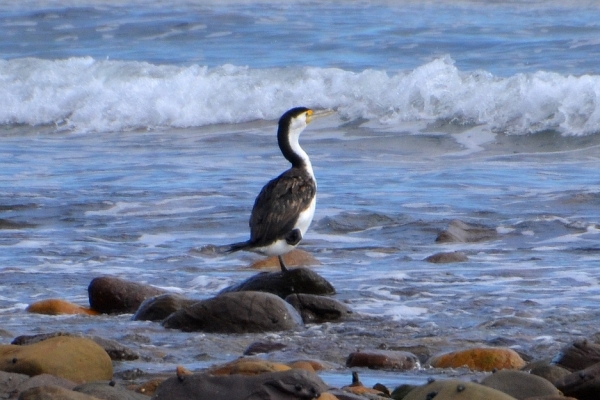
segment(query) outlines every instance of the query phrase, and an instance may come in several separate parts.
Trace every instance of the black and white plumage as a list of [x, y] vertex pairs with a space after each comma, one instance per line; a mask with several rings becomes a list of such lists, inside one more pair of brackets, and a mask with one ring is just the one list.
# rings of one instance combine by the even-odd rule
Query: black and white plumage
[[280, 149], [285, 158], [292, 164], [291, 168], [266, 184], [262, 189], [255, 201], [249, 223], [250, 227], [250, 239], [244, 242], [234, 243], [226, 251], [233, 252], [241, 250], [252, 251], [271, 256], [277, 254], [282, 271], [288, 271], [281, 256], [296, 247], [304, 236], [312, 221], [315, 209], [317, 186], [311, 163], [307, 154], [299, 145], [299, 136], [310, 121], [313, 114], [312, 110], [302, 107], [296, 107], [283, 114], [279, 121], [277, 138]]

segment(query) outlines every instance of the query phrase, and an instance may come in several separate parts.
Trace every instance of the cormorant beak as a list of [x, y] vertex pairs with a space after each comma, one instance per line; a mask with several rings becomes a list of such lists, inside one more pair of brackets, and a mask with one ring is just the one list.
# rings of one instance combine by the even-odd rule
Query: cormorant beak
[[333, 110], [328, 109], [316, 110], [316, 111], [311, 109], [307, 112], [307, 116], [306, 121], [307, 123], [317, 118], [320, 118], [328, 116], [335, 113], [335, 111]]

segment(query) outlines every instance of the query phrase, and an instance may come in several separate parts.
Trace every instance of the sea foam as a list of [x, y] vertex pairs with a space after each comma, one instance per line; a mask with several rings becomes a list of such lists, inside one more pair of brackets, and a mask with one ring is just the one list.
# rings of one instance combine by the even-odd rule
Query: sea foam
[[461, 125], [487, 125], [491, 131], [512, 134], [523, 134], [554, 130], [566, 135], [586, 135], [600, 132], [600, 75], [569, 76], [543, 71], [506, 77], [497, 77], [485, 71], [460, 72], [450, 57], [439, 58], [412, 70], [390, 74], [385, 71], [368, 69], [360, 73], [334, 68], [299, 67], [260, 69], [229, 65], [213, 68], [197, 65], [184, 66], [151, 64], [146, 62], [99, 60], [87, 57], [58, 60], [29, 58], [0, 60], [0, 124], [53, 125], [58, 129], [80, 132], [98, 132], [147, 129], [195, 127], [213, 124], [232, 124], [264, 119], [274, 120], [286, 109], [299, 105], [337, 110], [341, 117], [348, 120], [367, 119], [391, 127], [412, 121], [442, 121]]

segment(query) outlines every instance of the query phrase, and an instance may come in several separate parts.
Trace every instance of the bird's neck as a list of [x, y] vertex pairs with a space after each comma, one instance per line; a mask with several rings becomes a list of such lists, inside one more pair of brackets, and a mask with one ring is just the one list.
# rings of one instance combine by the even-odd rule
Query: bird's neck
[[310, 160], [306, 152], [301, 147], [299, 143], [299, 137], [304, 127], [301, 128], [291, 129], [287, 134], [281, 128], [278, 133], [278, 143], [281, 151], [285, 158], [291, 163], [293, 168], [303, 168], [307, 170], [314, 179], [314, 174]]

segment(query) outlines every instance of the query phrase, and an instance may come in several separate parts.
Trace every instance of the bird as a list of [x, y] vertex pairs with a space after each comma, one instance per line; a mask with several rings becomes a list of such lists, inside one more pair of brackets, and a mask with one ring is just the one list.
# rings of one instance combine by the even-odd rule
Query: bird
[[282, 273], [288, 272], [282, 256], [296, 247], [303, 238], [312, 221], [315, 212], [316, 202], [317, 184], [309, 157], [299, 144], [299, 137], [313, 117], [313, 110], [305, 107], [295, 107], [285, 112], [280, 118], [278, 124], [277, 139], [279, 147], [284, 157], [291, 163], [291, 167], [277, 177], [268, 182], [261, 190], [254, 203], [249, 221], [250, 233], [250, 240], [231, 244], [225, 251], [231, 253], [242, 250], [255, 252], [270, 256], [277, 255]]

